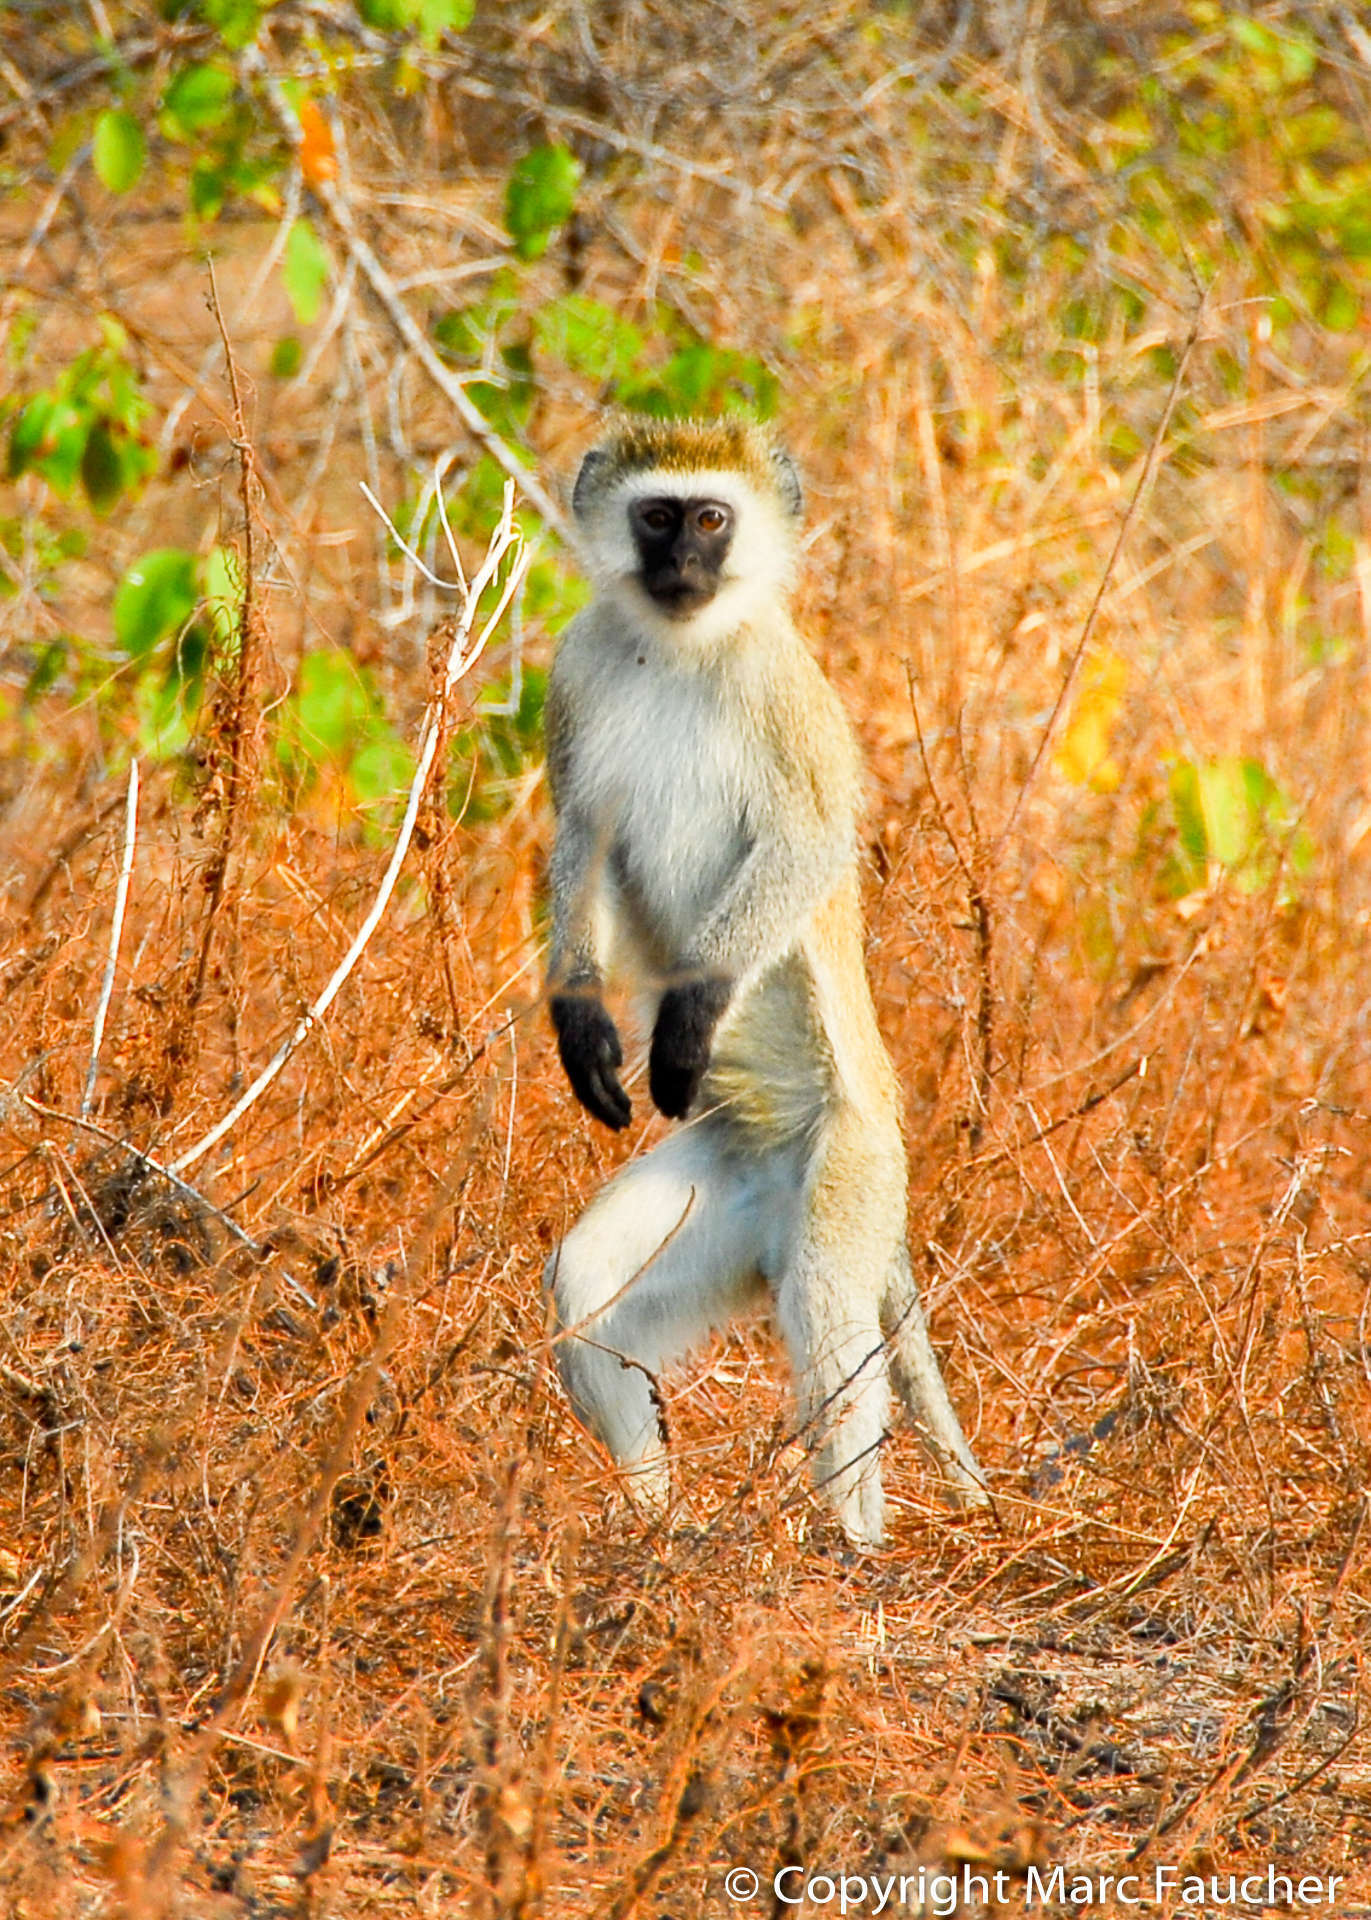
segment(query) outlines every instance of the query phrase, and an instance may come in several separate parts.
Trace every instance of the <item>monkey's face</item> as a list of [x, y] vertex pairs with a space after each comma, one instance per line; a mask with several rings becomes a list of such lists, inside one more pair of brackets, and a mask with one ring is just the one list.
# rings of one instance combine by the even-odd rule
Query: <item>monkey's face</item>
[[720, 423], [631, 420], [584, 456], [573, 490], [572, 505], [581, 556], [598, 596], [609, 603], [622, 632], [653, 636], [681, 658], [709, 651], [757, 621], [783, 612], [795, 564], [802, 500], [799, 478], [788, 458], [762, 429], [730, 418]]
[[638, 578], [644, 591], [655, 607], [674, 620], [688, 620], [711, 602], [719, 591], [735, 528], [735, 514], [731, 504], [713, 497], [683, 497], [663, 493], [634, 500], [629, 507], [630, 527], [638, 559]]

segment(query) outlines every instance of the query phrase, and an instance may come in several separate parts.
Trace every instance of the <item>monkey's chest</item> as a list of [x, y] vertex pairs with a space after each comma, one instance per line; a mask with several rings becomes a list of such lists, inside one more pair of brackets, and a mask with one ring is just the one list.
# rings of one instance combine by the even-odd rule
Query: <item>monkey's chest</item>
[[586, 739], [584, 769], [602, 828], [610, 876], [623, 908], [643, 936], [667, 957], [688, 947], [703, 918], [723, 890], [751, 843], [749, 785], [755, 762], [740, 731], [690, 687], [666, 681], [635, 688], [614, 726], [593, 725]]

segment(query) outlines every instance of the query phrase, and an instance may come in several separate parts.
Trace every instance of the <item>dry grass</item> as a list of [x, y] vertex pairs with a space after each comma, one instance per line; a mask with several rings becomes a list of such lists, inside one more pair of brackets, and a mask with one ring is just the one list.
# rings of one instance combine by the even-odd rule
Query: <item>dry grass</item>
[[[749, 92], [698, 8], [680, 42], [652, 6], [605, 15], [595, 76], [523, 20], [418, 97], [403, 156], [374, 100], [351, 108], [356, 187], [397, 279], [494, 216], [511, 111], [630, 130], [643, 170], [591, 180], [576, 276], [627, 315], [663, 296], [720, 338], [789, 367], [782, 423], [808, 474], [816, 532], [800, 610], [866, 741], [873, 773], [868, 898], [877, 1007], [909, 1095], [914, 1243], [951, 1385], [996, 1491], [992, 1518], [950, 1519], [932, 1502], [909, 1434], [890, 1439], [891, 1550], [852, 1564], [812, 1500], [771, 1334], [740, 1328], [695, 1360], [669, 1394], [679, 1502], [670, 1530], [644, 1534], [550, 1381], [537, 1276], [547, 1248], [622, 1153], [564, 1091], [537, 999], [546, 807], [530, 772], [494, 820], [429, 815], [399, 896], [323, 1026], [192, 1181], [255, 1242], [136, 1164], [123, 1142], [170, 1161], [223, 1114], [333, 968], [374, 892], [387, 850], [328, 788], [288, 812], [271, 780], [263, 714], [324, 634], [373, 662], [406, 726], [426, 696], [422, 638], [377, 623], [382, 583], [354, 486], [386, 406], [395, 342], [359, 300], [321, 363], [336, 387], [284, 394], [261, 371], [283, 314], [241, 297], [270, 229], [226, 233], [217, 269], [262, 489], [242, 480], [221, 373], [177, 429], [185, 456], [103, 540], [57, 607], [10, 603], [9, 646], [105, 618], [110, 582], [142, 547], [256, 529], [254, 659], [211, 706], [195, 766], [149, 766], [92, 1130], [77, 1125], [116, 889], [126, 779], [96, 695], [6, 710], [0, 897], [5, 1305], [0, 1315], [0, 1702], [9, 1790], [0, 1879], [11, 1915], [720, 1914], [724, 1870], [1004, 1870], [1016, 1908], [1029, 1866], [1339, 1873], [1344, 1914], [1371, 1900], [1371, 1775], [1364, 1654], [1371, 1621], [1371, 1214], [1367, 1011], [1370, 481], [1348, 342], [1310, 328], [1296, 370], [1261, 350], [1239, 261], [1215, 265], [1179, 407], [1113, 574], [1112, 546], [1146, 448], [1167, 398], [1151, 349], [1182, 344], [1198, 305], [1184, 260], [1155, 255], [1149, 327], [1076, 350], [1060, 316], [1109, 280], [1096, 261], [1011, 273], [995, 248], [1065, 201], [1105, 249], [1114, 183], [1089, 168], [1091, 117], [1064, 28], [1033, 68], [993, 42], [958, 41], [959, 91], [927, 96], [943, 174], [918, 150], [871, 46], [747, 9]], [[93, 308], [135, 314], [156, 395], [169, 406], [216, 333], [174, 215], [143, 205], [133, 246], [71, 218], [25, 271], [40, 291], [38, 353], [60, 363]], [[1168, 764], [1256, 756], [1295, 804], [1313, 863], [1296, 875], [1293, 823], [1255, 886], [1169, 884]], [[1098, 633], [1064, 708], [1059, 747], [1103, 658], [1120, 663], [1106, 779], [1035, 754], [1102, 580]], [[583, 438], [594, 395], [564, 380], [534, 422], [552, 474]], [[405, 428], [418, 455], [452, 437], [432, 397], [411, 390]], [[1339, 574], [1316, 563], [1327, 526], [1346, 528], [1357, 563]], [[1096, 38], [1128, 27], [1126, 7], [1083, 14]], [[647, 65], [653, 114], [624, 78]], [[755, 105], [769, 73], [787, 111]]]

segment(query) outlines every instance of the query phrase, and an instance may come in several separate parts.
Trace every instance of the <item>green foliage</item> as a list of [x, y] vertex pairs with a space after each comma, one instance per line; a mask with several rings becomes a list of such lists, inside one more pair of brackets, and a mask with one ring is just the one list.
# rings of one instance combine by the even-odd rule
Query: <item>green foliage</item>
[[358, 12], [368, 26], [384, 31], [417, 33], [426, 45], [435, 47], [444, 32], [461, 33], [471, 23], [475, 13], [475, 0], [359, 0]]
[[1207, 761], [1178, 760], [1171, 768], [1167, 791], [1171, 847], [1162, 875], [1164, 890], [1178, 899], [1225, 876], [1247, 893], [1269, 886], [1282, 859], [1289, 874], [1298, 878], [1310, 872], [1314, 855], [1312, 841], [1299, 823], [1291, 801], [1261, 762], [1251, 757], [1227, 756]]
[[537, 561], [529, 570], [525, 587], [525, 615], [535, 619], [550, 634], [555, 636], [590, 600], [591, 588], [580, 573], [570, 570], [557, 559]]
[[300, 339], [294, 335], [284, 335], [274, 343], [270, 357], [269, 368], [271, 375], [275, 378], [284, 380], [293, 378], [298, 372], [303, 360], [303, 348]]
[[86, 550], [86, 538], [79, 528], [68, 528], [56, 532], [41, 519], [16, 515], [0, 517], [0, 550], [15, 563], [14, 572], [0, 566], [0, 601], [16, 595], [19, 567], [24, 564], [40, 577], [57, 569], [66, 559], [79, 558]]
[[50, 641], [40, 649], [30, 671], [22, 696], [25, 706], [30, 706], [57, 683], [66, 664], [68, 651], [67, 643], [62, 637]]
[[312, 790], [325, 772], [343, 786], [349, 799], [362, 804], [384, 801], [404, 792], [413, 771], [412, 753], [386, 716], [384, 704], [368, 673], [341, 649], [312, 652], [303, 657], [295, 688], [277, 713], [275, 755], [290, 797], [297, 801]]
[[[1212, 0], [1189, 0], [1190, 29], [1172, 40], [1168, 58], [1112, 118], [1116, 162], [1126, 169], [1128, 196], [1143, 233], [1170, 258], [1188, 260], [1208, 279], [1225, 260], [1239, 261], [1255, 290], [1269, 295], [1271, 320], [1280, 331], [1307, 317], [1336, 332], [1355, 328], [1371, 303], [1371, 161], [1362, 132], [1327, 89], [1313, 89], [1323, 54], [1315, 37], [1297, 20], [1264, 21]], [[1235, 223], [1230, 212], [1235, 172], [1242, 176], [1242, 223]], [[1126, 257], [1132, 242], [1120, 229], [1120, 252]]]
[[518, 342], [501, 349], [500, 357], [505, 375], [501, 381], [474, 381], [465, 389], [493, 429], [505, 439], [515, 441], [520, 439], [531, 415], [537, 392], [531, 356], [527, 347]]
[[[450, 811], [473, 821], [493, 819], [505, 810], [510, 785], [541, 756], [541, 730], [547, 678], [546, 669], [524, 665], [512, 713], [479, 713], [475, 724], [457, 734], [452, 742], [448, 796]], [[515, 689], [508, 679], [490, 688], [491, 704], [509, 707]]]
[[122, 650], [134, 661], [145, 660], [163, 639], [187, 626], [200, 598], [197, 557], [181, 548], [161, 548], [143, 555], [124, 575], [114, 595], [112, 614], [115, 637]]
[[236, 81], [232, 70], [216, 63], [204, 63], [183, 68], [173, 76], [163, 94], [160, 128], [169, 140], [194, 143], [202, 136], [222, 127], [229, 115], [236, 89]]
[[[212, 659], [223, 665], [237, 647], [241, 589], [237, 555], [218, 547], [202, 557], [181, 548], [169, 547], [146, 552], [126, 571], [116, 590], [111, 608], [115, 641], [128, 662], [132, 704], [140, 750], [152, 758], [164, 758], [185, 749], [204, 694], [206, 674]], [[117, 713], [117, 696], [105, 688], [101, 703], [107, 719]]]
[[612, 386], [628, 380], [643, 353], [644, 341], [641, 331], [602, 303], [578, 292], [553, 299], [540, 307], [534, 318], [534, 339], [540, 351], [566, 365], [571, 371]]
[[519, 309], [519, 276], [514, 269], [504, 268], [492, 275], [485, 296], [463, 308], [447, 310], [434, 322], [434, 341], [442, 353], [455, 361], [481, 361], [497, 342], [500, 334]]
[[238, 51], [250, 45], [256, 38], [263, 7], [258, 0], [200, 0], [199, 10], [210, 24], [217, 28], [226, 46], [231, 50]]
[[509, 177], [505, 197], [505, 224], [520, 260], [532, 261], [542, 257], [554, 233], [571, 216], [581, 175], [581, 165], [566, 147], [550, 143], [534, 149], [517, 162]]
[[[469, 381], [467, 390], [494, 428], [516, 444], [521, 440], [537, 396], [539, 363], [552, 362], [596, 384], [602, 398], [630, 409], [665, 417], [741, 411], [766, 420], [774, 415], [779, 399], [779, 381], [761, 359], [687, 335], [673, 316], [663, 315], [650, 335], [601, 302], [578, 292], [557, 296], [537, 307], [526, 321], [519, 306], [520, 277], [510, 269], [496, 276], [482, 300], [440, 315], [433, 328], [436, 345], [457, 366], [498, 367], [501, 379]], [[659, 356], [663, 339], [672, 347], [663, 360]]]
[[[518, 443], [524, 434], [537, 394], [533, 361], [526, 338], [527, 326], [520, 321], [518, 333], [512, 330], [519, 313], [519, 277], [509, 269], [494, 276], [485, 297], [464, 308], [446, 310], [433, 325], [434, 341], [445, 358], [462, 367], [479, 366], [494, 377], [469, 381], [465, 389], [491, 426], [505, 439]], [[500, 338], [508, 328], [512, 337]]]
[[307, 326], [317, 320], [330, 273], [329, 257], [309, 220], [302, 218], [293, 223], [287, 240], [282, 265], [283, 282], [297, 322]]
[[204, 610], [212, 632], [217, 656], [222, 662], [236, 654], [239, 642], [241, 617], [244, 599], [244, 586], [242, 562], [237, 550], [216, 546], [204, 560], [202, 572]]
[[774, 416], [779, 400], [779, 380], [759, 358], [696, 339], [676, 350], [661, 367], [620, 381], [616, 397], [623, 407], [661, 417], [676, 417], [717, 413], [749, 413], [764, 421]]
[[[469, 472], [459, 492], [449, 503], [449, 520], [455, 532], [483, 538], [495, 522], [501, 509], [506, 477], [502, 468], [488, 455], [483, 454]], [[527, 532], [531, 532], [537, 520], [527, 509], [520, 509], [520, 520]]]
[[124, 193], [130, 190], [141, 176], [146, 162], [146, 139], [141, 125], [133, 114], [120, 110], [110, 110], [101, 114], [97, 120], [93, 137], [92, 158], [96, 173], [102, 184], [111, 192]]
[[[187, 192], [191, 214], [198, 220], [214, 220], [228, 200], [235, 196], [253, 199], [274, 212], [280, 203], [273, 183], [283, 157], [256, 104], [240, 90], [234, 70], [222, 61], [192, 63], [174, 72], [163, 93], [157, 124], [173, 156], [179, 149], [188, 157]], [[215, 19], [227, 44], [234, 47], [255, 34], [256, 16], [249, 18], [249, 9], [220, 8], [224, 20]]]
[[25, 398], [18, 396], [0, 405], [0, 419], [10, 418], [7, 469], [12, 480], [32, 471], [61, 495], [68, 496], [80, 485], [94, 510], [104, 513], [152, 472], [157, 460], [142, 431], [152, 408], [142, 392], [139, 376], [125, 356], [126, 336], [113, 320], [102, 320], [102, 343], [79, 356], [50, 385]]

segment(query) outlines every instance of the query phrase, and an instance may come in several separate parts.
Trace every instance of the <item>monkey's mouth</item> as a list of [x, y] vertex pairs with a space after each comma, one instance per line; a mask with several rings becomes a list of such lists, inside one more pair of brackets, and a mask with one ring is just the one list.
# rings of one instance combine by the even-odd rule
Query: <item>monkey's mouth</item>
[[684, 619], [699, 611], [711, 602], [717, 593], [717, 584], [683, 577], [678, 574], [645, 579], [643, 583], [646, 592], [655, 606], [673, 618]]

